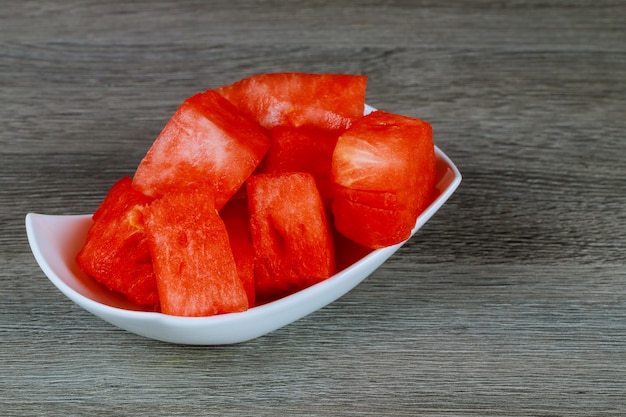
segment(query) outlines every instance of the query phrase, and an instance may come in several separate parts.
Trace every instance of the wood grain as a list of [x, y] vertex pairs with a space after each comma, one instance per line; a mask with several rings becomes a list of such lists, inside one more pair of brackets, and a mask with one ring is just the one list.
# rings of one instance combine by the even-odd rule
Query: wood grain
[[[5, 3], [0, 14], [0, 411], [1, 416], [122, 415], [459, 416], [616, 416], [626, 414], [626, 143], [626, 9], [622, 1], [359, 1], [221, 1], [166, 2], [26, 1]], [[367, 103], [382, 109], [423, 118], [433, 123], [436, 142], [458, 165], [464, 180], [455, 195], [410, 242], [360, 286], [335, 303], [285, 328], [244, 344], [214, 347], [175, 346], [144, 339], [110, 326], [71, 303], [50, 284], [36, 264], [26, 241], [23, 218], [27, 212], [62, 214], [92, 212], [115, 179], [131, 173], [178, 104], [188, 95], [257, 73], [274, 71], [347, 72], [369, 75]]]

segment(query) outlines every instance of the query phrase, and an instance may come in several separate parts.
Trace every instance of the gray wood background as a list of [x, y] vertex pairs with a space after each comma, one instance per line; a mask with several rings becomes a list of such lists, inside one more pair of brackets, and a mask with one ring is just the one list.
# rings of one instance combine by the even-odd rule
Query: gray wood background
[[[24, 1], [3, 2], [0, 14], [0, 415], [13, 416], [187, 416], [199, 415], [383, 416], [593, 416], [626, 415], [626, 7], [625, 1], [343, 1]], [[244, 344], [215, 347], [187, 347], [156, 342], [119, 330], [73, 305], [50, 284], [36, 264], [25, 239], [25, 213], [71, 214], [92, 212], [115, 180], [131, 173], [178, 104], [191, 94], [257, 73], [276, 71], [345, 72], [369, 75], [367, 103], [379, 108], [429, 120], [434, 126], [436, 143], [456, 162], [465, 179], [456, 194], [401, 251], [353, 291], [326, 308], [269, 335]]]

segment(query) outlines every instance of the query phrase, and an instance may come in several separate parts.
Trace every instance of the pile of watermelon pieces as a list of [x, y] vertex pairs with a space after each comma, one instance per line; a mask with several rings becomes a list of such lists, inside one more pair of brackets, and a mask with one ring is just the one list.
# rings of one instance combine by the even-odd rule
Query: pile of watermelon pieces
[[145, 310], [180, 316], [205, 316], [242, 311], [284, 297], [324, 280], [371, 250], [399, 243], [408, 238], [419, 214], [433, 201], [435, 183], [435, 157], [431, 124], [418, 119], [377, 110], [365, 115], [366, 76], [343, 74], [270, 73], [256, 75], [188, 97], [174, 113], [139, 164], [133, 177], [127, 176], [116, 181], [96, 211], [84, 245], [76, 257], [79, 267], [107, 288], [120, 293]]

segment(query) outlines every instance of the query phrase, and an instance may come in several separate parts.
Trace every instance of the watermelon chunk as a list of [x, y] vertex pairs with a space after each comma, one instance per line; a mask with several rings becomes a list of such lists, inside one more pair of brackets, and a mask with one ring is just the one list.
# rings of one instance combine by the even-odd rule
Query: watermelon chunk
[[253, 245], [255, 265], [256, 295], [258, 300], [270, 300], [286, 296], [330, 277], [335, 271], [334, 244], [324, 205], [312, 175], [307, 173], [287, 173], [283, 174], [259, 174], [248, 179], [247, 185], [250, 213], [250, 226]]
[[216, 91], [232, 102], [243, 115], [257, 121], [268, 130], [275, 126], [284, 125], [294, 126], [311, 125], [328, 129], [339, 129], [346, 128], [363, 115], [365, 102], [366, 76], [346, 74], [314, 74], [291, 72], [254, 75], [231, 84], [217, 88]]
[[262, 164], [260, 172], [269, 173], [304, 172], [311, 173], [314, 177], [318, 188], [325, 202], [329, 207], [332, 196], [332, 188], [330, 182], [330, 175], [332, 156], [338, 137], [344, 130], [331, 130], [308, 126], [293, 127], [289, 126], [278, 126], [273, 128], [270, 133], [270, 147]]
[[158, 136], [137, 168], [132, 185], [145, 194], [152, 197], [160, 197], [168, 192], [199, 185], [213, 189], [216, 209], [220, 209], [233, 194], [239, 189], [261, 161], [269, 146], [269, 138], [264, 130], [255, 122], [240, 115], [234, 106], [214, 91], [210, 90], [193, 96], [183, 102]]
[[229, 240], [239, 275], [247, 294], [249, 306], [255, 306], [255, 289], [254, 266], [254, 259], [250, 229], [248, 202], [245, 195], [241, 198], [233, 198], [221, 209], [219, 213], [227, 229]]
[[133, 188], [131, 178], [123, 177], [114, 184], [92, 217], [93, 223], [88, 232], [85, 244], [77, 255], [76, 260], [79, 267], [97, 281], [114, 291], [122, 293], [131, 301], [148, 309], [157, 310], [159, 303], [159, 297], [146, 235], [143, 226], [141, 208], [149, 204], [152, 200]]
[[334, 190], [334, 199], [332, 205], [335, 226], [340, 233], [368, 248], [379, 248], [399, 243], [409, 238], [417, 217], [432, 201], [436, 175], [432, 128], [430, 124], [419, 119], [380, 111], [376, 111], [362, 118], [339, 137], [333, 155], [331, 173], [331, 180]]
[[167, 314], [181, 316], [207, 316], [225, 313], [243, 311], [248, 308], [248, 298], [244, 287], [239, 277], [224, 223], [215, 210], [212, 193], [208, 190], [198, 188], [175, 192], [171, 192], [156, 200], [145, 209], [145, 227], [156, 276], [162, 312]]

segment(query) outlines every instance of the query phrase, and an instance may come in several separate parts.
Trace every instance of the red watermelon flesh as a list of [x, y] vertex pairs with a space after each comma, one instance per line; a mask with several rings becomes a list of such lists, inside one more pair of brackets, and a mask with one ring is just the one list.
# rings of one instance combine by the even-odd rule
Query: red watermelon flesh
[[285, 125], [294, 126], [311, 125], [328, 129], [342, 129], [347, 127], [363, 115], [365, 102], [366, 76], [346, 74], [315, 74], [291, 72], [254, 75], [231, 84], [217, 88], [216, 91], [232, 102], [243, 115], [257, 121], [268, 130], [276, 126]]
[[262, 164], [260, 172], [269, 173], [304, 172], [311, 173], [314, 177], [318, 188], [325, 202], [329, 207], [332, 196], [332, 190], [330, 182], [330, 175], [332, 156], [337, 140], [343, 130], [333, 130], [323, 129], [312, 126], [293, 127], [289, 126], [277, 126], [272, 129], [270, 135], [270, 147]]
[[77, 256], [76, 261], [80, 268], [97, 281], [114, 291], [122, 293], [131, 301], [148, 309], [157, 310], [159, 303], [158, 292], [146, 236], [143, 227], [141, 208], [150, 203], [150, 199], [134, 189], [130, 177], [124, 177], [113, 185], [93, 216], [93, 223], [88, 232], [85, 244]]
[[338, 231], [361, 245], [371, 248], [379, 248], [402, 242], [409, 237], [418, 215], [432, 202], [435, 182], [435, 157], [431, 125], [424, 121], [409, 117], [380, 111], [376, 111], [360, 119], [338, 139], [333, 156], [331, 174], [334, 196], [332, 208], [335, 217], [334, 224]]
[[284, 174], [259, 174], [248, 179], [247, 184], [250, 212], [250, 224], [255, 260], [256, 297], [262, 301], [276, 299], [293, 293], [330, 277], [335, 271], [334, 245], [323, 202], [312, 175], [307, 173], [286, 173]]
[[248, 308], [248, 298], [242, 282], [239, 277], [224, 223], [215, 210], [212, 193], [205, 189], [200, 188], [168, 193], [145, 208], [145, 226], [153, 262], [163, 313], [179, 316], [207, 316], [225, 313], [244, 311]]
[[255, 306], [255, 300], [254, 259], [250, 230], [250, 226], [248, 204], [247, 198], [232, 198], [219, 212], [220, 216], [224, 222], [227, 230], [230, 244], [239, 275], [247, 294], [249, 306]]
[[166, 125], [138, 166], [133, 181], [134, 186], [148, 196], [159, 197], [168, 192], [201, 185], [214, 190], [216, 209], [221, 208], [232, 195], [238, 190], [260, 162], [269, 146], [269, 138], [264, 130], [255, 122], [240, 115], [234, 106], [214, 91], [209, 90], [195, 95], [184, 101]]

